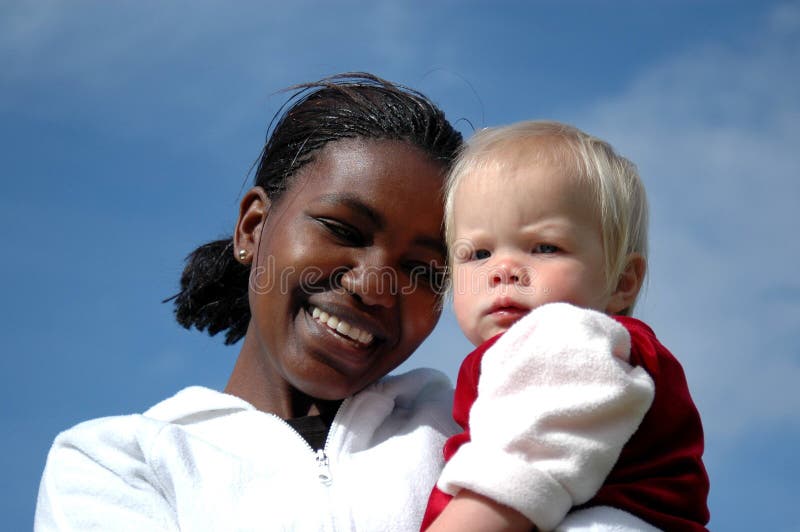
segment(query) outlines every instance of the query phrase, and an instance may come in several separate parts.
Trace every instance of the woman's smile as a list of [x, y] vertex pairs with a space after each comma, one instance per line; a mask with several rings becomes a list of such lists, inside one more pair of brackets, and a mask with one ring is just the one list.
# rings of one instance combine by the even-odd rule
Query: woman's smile
[[313, 306], [312, 317], [322, 324], [327, 326], [331, 330], [352, 340], [357, 344], [363, 347], [367, 347], [373, 342], [375, 338], [374, 334], [368, 332], [356, 326], [335, 314], [331, 314]]
[[[306, 309], [302, 314], [309, 336], [307, 345], [309, 353], [323, 363], [334, 367], [337, 371], [347, 374], [359, 373], [372, 363], [380, 342], [371, 335], [362, 330], [364, 336], [370, 341], [366, 343], [342, 333], [338, 329], [340, 324], [348, 322], [338, 321], [336, 317], [318, 309], [314, 306], [311, 315]], [[318, 316], [314, 317], [315, 312]]]

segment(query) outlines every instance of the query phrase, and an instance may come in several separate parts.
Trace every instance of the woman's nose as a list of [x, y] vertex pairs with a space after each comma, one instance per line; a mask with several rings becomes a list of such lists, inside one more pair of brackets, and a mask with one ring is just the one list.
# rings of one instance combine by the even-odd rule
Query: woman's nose
[[385, 261], [373, 260], [358, 265], [344, 273], [340, 281], [342, 287], [363, 303], [370, 306], [380, 306], [388, 308], [394, 307], [399, 290], [397, 270], [387, 265]]

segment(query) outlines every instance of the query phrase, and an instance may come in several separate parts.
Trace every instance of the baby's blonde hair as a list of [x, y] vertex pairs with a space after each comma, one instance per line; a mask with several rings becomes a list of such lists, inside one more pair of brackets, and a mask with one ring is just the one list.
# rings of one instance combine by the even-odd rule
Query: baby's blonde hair
[[522, 121], [514, 124], [480, 130], [465, 143], [447, 177], [445, 208], [445, 232], [448, 248], [452, 251], [454, 242], [454, 204], [456, 192], [467, 176], [488, 168], [504, 168], [504, 159], [522, 156], [523, 161], [553, 165], [592, 187], [593, 194], [600, 218], [605, 261], [607, 288], [612, 289], [625, 269], [628, 255], [636, 252], [646, 259], [648, 244], [648, 207], [645, 190], [635, 165], [631, 161], [617, 153], [610, 144], [569, 125], [552, 121]]

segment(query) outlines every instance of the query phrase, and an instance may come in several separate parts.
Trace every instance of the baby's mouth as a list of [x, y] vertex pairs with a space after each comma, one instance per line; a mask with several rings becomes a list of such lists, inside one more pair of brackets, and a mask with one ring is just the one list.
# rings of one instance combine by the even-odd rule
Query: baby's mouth
[[374, 335], [355, 326], [336, 316], [323, 311], [317, 307], [311, 306], [311, 315], [315, 320], [341, 335], [345, 336], [362, 345], [367, 346], [372, 343], [374, 339]]

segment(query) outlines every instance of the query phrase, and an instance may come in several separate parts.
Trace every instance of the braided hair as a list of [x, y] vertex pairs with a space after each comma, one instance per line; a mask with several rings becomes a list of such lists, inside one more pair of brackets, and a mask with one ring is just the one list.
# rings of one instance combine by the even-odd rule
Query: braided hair
[[[443, 112], [421, 93], [367, 73], [347, 73], [292, 87], [295, 92], [272, 119], [266, 143], [260, 155], [253, 186], [262, 187], [273, 204], [289, 189], [298, 170], [314, 160], [315, 155], [329, 142], [349, 138], [405, 141], [420, 149], [434, 160], [448, 168], [462, 142], [462, 137], [446, 119]], [[180, 281], [180, 292], [165, 301], [173, 301], [176, 320], [187, 329], [194, 327], [213, 336], [225, 330], [225, 344], [233, 344], [245, 335], [250, 318], [248, 295], [249, 268], [234, 259], [233, 240], [229, 237], [204, 244], [189, 254]]]

